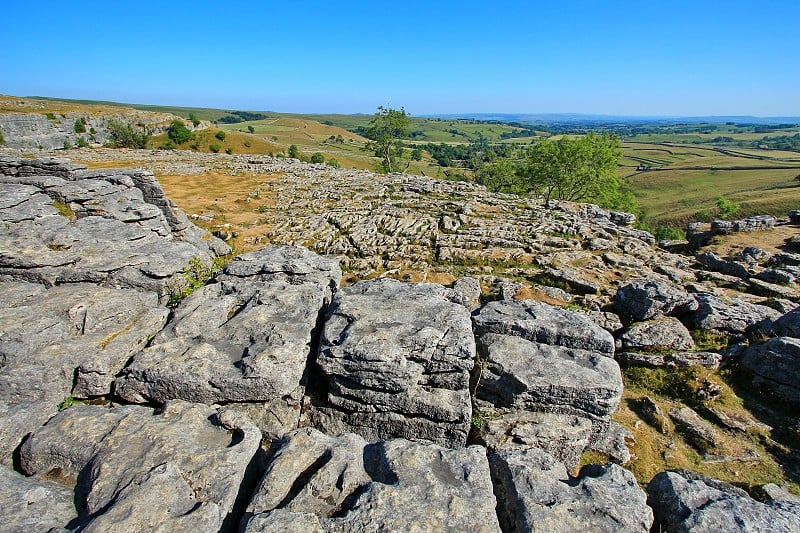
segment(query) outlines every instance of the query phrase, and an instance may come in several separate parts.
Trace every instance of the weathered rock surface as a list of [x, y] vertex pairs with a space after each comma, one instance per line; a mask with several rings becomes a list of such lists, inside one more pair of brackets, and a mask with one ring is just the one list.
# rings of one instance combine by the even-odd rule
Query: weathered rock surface
[[752, 304], [738, 298], [724, 298], [707, 293], [693, 294], [699, 308], [688, 318], [689, 323], [696, 329], [709, 330], [735, 338], [741, 338], [752, 328], [760, 327], [764, 324], [779, 318], [781, 314], [773, 309], [762, 305]]
[[102, 283], [115, 287], [147, 289], [166, 294], [168, 282], [189, 266], [190, 259], [197, 258], [209, 265], [214, 256], [229, 253], [230, 247], [195, 226], [165, 196], [153, 174], [139, 170], [115, 170], [93, 171], [77, 168], [63, 160], [26, 160], [0, 156], [0, 218], [7, 230], [0, 235], [0, 274], [9, 279], [25, 280], [48, 285], [82, 282]]
[[319, 256], [299, 247], [270, 247], [237, 257], [213, 283], [198, 290], [182, 302], [167, 325], [152, 341], [148, 348], [136, 355], [115, 385], [115, 393], [132, 402], [178, 399], [203, 403], [274, 401], [297, 396], [314, 341], [312, 337], [325, 303], [330, 300], [341, 279], [341, 272], [336, 262]]
[[0, 517], [3, 531], [11, 533], [25, 533], [43, 531], [65, 527], [78, 517], [73, 501], [74, 495], [72, 490], [57, 483], [35, 478], [27, 478], [0, 464]]
[[476, 403], [482, 421], [480, 429], [484, 442], [493, 449], [518, 449], [534, 446], [546, 449], [571, 468], [575, 467], [583, 450], [602, 443], [609, 430], [609, 417], [618, 407], [622, 392], [622, 380], [618, 365], [612, 358], [613, 348], [611, 335], [581, 314], [532, 301], [505, 301], [488, 303], [473, 318], [482, 368], [475, 393]]
[[471, 402], [468, 387], [470, 373], [474, 364], [475, 348], [469, 314], [466, 308], [449, 300], [453, 292], [435, 284], [406, 284], [387, 279], [357, 283], [338, 292], [331, 303], [322, 332], [318, 362], [328, 389], [327, 402], [316, 414], [314, 424], [328, 432], [354, 431], [373, 441], [398, 436], [410, 439], [433, 442], [446, 446], [464, 446], [471, 418]]
[[498, 513], [503, 531], [516, 532], [538, 531], [545, 532], [578, 531], [626, 531], [648, 532], [653, 520], [652, 510], [646, 505], [646, 495], [630, 472], [617, 465], [589, 465], [581, 469], [576, 478], [571, 478], [564, 465], [545, 452], [534, 448], [524, 451], [504, 451], [490, 455], [490, 463], [499, 501]]
[[717, 445], [718, 436], [713, 426], [701, 418], [695, 411], [688, 407], [670, 409], [669, 416], [694, 444], [701, 449], [712, 448]]
[[80, 517], [88, 531], [119, 531], [144, 530], [156, 526], [172, 530], [196, 527], [206, 530], [218, 530], [232, 509], [246, 475], [260, 445], [261, 433], [247, 418], [233, 411], [219, 411], [205, 406], [178, 401], [167, 404], [160, 415], [154, 417], [152, 409], [136, 406], [109, 408], [99, 406], [77, 405], [63, 411], [43, 427], [33, 433], [21, 448], [21, 466], [26, 473], [40, 477], [57, 473], [74, 491]]
[[696, 310], [698, 305], [694, 298], [685, 291], [670, 284], [654, 280], [640, 280], [621, 287], [616, 294], [616, 303], [623, 315], [629, 316], [635, 321], [640, 322], [663, 316], [676, 316]]
[[488, 462], [483, 448], [475, 446], [454, 450], [397, 439], [369, 444], [362, 438], [352, 433], [330, 438], [310, 427], [287, 434], [282, 440], [249, 506], [243, 529], [248, 532], [287, 531], [361, 532], [374, 531], [499, 531]]
[[655, 476], [648, 486], [648, 503], [653, 509], [656, 521], [662, 529], [672, 532], [722, 531], [735, 532], [765, 531], [788, 533], [800, 530], [800, 512], [797, 507], [784, 508], [779, 501], [761, 503], [748, 496], [746, 492], [731, 485], [691, 472], [683, 470], [660, 473]]
[[777, 396], [781, 401], [786, 402], [794, 406], [800, 406], [800, 339], [789, 337], [778, 337], [748, 348], [742, 355], [739, 363], [751, 377], [752, 386]]
[[723, 355], [713, 352], [698, 351], [698, 352], [654, 353], [618, 352], [615, 357], [622, 367], [633, 366], [640, 366], [652, 368], [679, 368], [693, 366], [703, 366], [709, 368], [717, 369], [721, 366], [724, 359]]
[[777, 319], [771, 329], [772, 329], [776, 335], [798, 338], [800, 338], [800, 307], [797, 307]]
[[617, 349], [637, 351], [663, 351], [667, 350], [688, 351], [695, 349], [695, 344], [688, 329], [677, 319], [673, 317], [665, 317], [663, 318], [634, 324], [617, 338]]

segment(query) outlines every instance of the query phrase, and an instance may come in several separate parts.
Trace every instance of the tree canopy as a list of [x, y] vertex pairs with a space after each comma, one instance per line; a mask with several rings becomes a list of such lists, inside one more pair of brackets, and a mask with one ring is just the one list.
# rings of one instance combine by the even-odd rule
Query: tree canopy
[[403, 145], [401, 140], [408, 135], [410, 127], [410, 121], [404, 109], [398, 110], [386, 107], [380, 106], [362, 135], [371, 140], [365, 146], [364, 150], [373, 151], [379, 159], [378, 170], [382, 172], [394, 172], [399, 170], [400, 162], [403, 155]]
[[170, 140], [179, 145], [184, 143], [194, 138], [194, 134], [187, 128], [183, 121], [176, 119], [172, 121], [167, 133]]

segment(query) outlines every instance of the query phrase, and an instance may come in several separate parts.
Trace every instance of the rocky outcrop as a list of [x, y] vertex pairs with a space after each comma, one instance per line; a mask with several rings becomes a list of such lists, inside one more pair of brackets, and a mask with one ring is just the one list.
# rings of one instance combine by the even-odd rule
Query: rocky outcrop
[[44, 476], [55, 473], [74, 485], [76, 504], [84, 531], [141, 530], [159, 527], [175, 530], [190, 528], [219, 531], [230, 512], [261, 441], [261, 433], [248, 419], [233, 411], [222, 411], [204, 406], [177, 401], [168, 403], [156, 417], [151, 408], [128, 406], [109, 409], [101, 406], [78, 405], [65, 410], [32, 435], [24, 444], [20, 453], [22, 469], [29, 475]]
[[749, 348], [742, 354], [740, 362], [741, 367], [746, 370], [752, 386], [774, 395], [782, 402], [786, 402], [796, 407], [800, 405], [800, 351], [800, 339], [789, 337], [778, 337], [761, 344], [755, 345]]
[[492, 475], [497, 487], [496, 492], [501, 503], [498, 512], [503, 530], [508, 532], [605, 531], [648, 532], [653, 521], [653, 513], [646, 503], [646, 494], [638, 485], [630, 472], [615, 464], [586, 466], [572, 479], [564, 465], [545, 452], [535, 449], [523, 451], [507, 451], [496, 453], [490, 456]]
[[649, 504], [653, 507], [656, 522], [665, 530], [678, 533], [694, 531], [724, 531], [735, 532], [756, 531], [793, 532], [800, 529], [800, 507], [797, 503], [775, 500], [764, 503], [754, 500], [742, 490], [731, 485], [684, 470], [657, 474], [647, 487]]
[[73, 491], [62, 485], [51, 481], [26, 477], [0, 464], [0, 515], [3, 519], [3, 530], [12, 533], [25, 533], [33, 531], [51, 531], [70, 525], [78, 516], [73, 503]]
[[749, 303], [739, 298], [722, 298], [709, 293], [702, 293], [693, 295], [698, 305], [697, 309], [688, 320], [695, 329], [710, 330], [737, 339], [743, 338], [747, 332], [755, 328], [759, 328], [780, 317], [780, 313], [766, 306]]
[[677, 351], [690, 351], [695, 348], [695, 344], [688, 330], [680, 321], [672, 317], [667, 317], [659, 319], [634, 324], [617, 338], [617, 349], [626, 350], [651, 352], [672, 350]]
[[354, 431], [372, 440], [400, 437], [437, 443], [446, 446], [463, 446], [466, 442], [471, 415], [471, 404], [468, 386], [470, 373], [474, 365], [475, 349], [468, 309], [450, 300], [454, 294], [440, 285], [428, 284], [405, 284], [393, 280], [384, 279], [357, 283], [338, 292], [330, 305], [322, 332], [317, 363], [328, 391], [326, 401], [312, 416], [314, 425], [328, 432]]
[[694, 298], [686, 292], [670, 284], [653, 280], [640, 280], [624, 286], [618, 290], [615, 297], [617, 306], [621, 314], [638, 322], [644, 321], [663, 316], [674, 316], [684, 314], [696, 310], [698, 305]]
[[455, 450], [396, 439], [369, 444], [359, 436], [350, 433], [331, 438], [309, 427], [288, 434], [282, 439], [274, 456], [249, 505], [243, 526], [246, 532], [288, 531], [351, 532], [384, 531], [466, 531], [499, 532], [489, 467], [484, 450], [476, 445]]

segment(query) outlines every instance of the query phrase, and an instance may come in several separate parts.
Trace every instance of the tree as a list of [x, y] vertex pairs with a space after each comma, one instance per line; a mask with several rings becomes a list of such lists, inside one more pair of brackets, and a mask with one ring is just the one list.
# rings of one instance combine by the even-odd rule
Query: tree
[[530, 185], [528, 181], [521, 177], [517, 165], [510, 159], [504, 157], [493, 162], [485, 164], [478, 169], [476, 173], [477, 181], [492, 191], [522, 195], [530, 192]]
[[310, 159], [310, 163], [314, 163], [315, 164], [320, 163], [324, 163], [325, 159], [323, 154], [319, 152], [317, 152], [312, 155]]
[[716, 205], [719, 211], [720, 218], [725, 219], [733, 215], [740, 210], [740, 205], [737, 203], [727, 199], [720, 195], [716, 200]]
[[169, 139], [178, 145], [182, 144], [194, 138], [194, 135], [181, 120], [175, 118], [172, 122], [167, 132]]
[[247, 128], [249, 133], [252, 134], [256, 131], [255, 130], [254, 126], [250, 125], [248, 125]]
[[190, 112], [188, 117], [189, 119], [192, 123], [194, 127], [197, 127], [200, 123], [200, 119], [192, 112]]
[[616, 169], [622, 153], [619, 140], [616, 136], [607, 134], [599, 135], [590, 133], [584, 136], [576, 138], [564, 137], [556, 141], [540, 141], [527, 149], [524, 160], [519, 169], [520, 176], [526, 180], [531, 191], [543, 195], [546, 202], [551, 199], [573, 201], [595, 201], [606, 207], [615, 208], [630, 202], [633, 198], [622, 190], [620, 181], [616, 174]]
[[112, 119], [108, 122], [107, 127], [110, 146], [116, 148], [134, 148], [145, 149], [150, 138], [150, 133], [146, 130], [135, 128], [129, 123]]
[[399, 170], [399, 162], [403, 154], [403, 147], [401, 139], [407, 136], [410, 126], [410, 121], [404, 109], [397, 110], [380, 106], [367, 127], [364, 131], [364, 136], [371, 140], [365, 145], [364, 150], [373, 151], [380, 160], [377, 166], [380, 172], [393, 172]]
[[294, 144], [293, 144], [289, 146], [288, 151], [288, 157], [297, 159], [299, 155], [299, 152], [298, 147]]

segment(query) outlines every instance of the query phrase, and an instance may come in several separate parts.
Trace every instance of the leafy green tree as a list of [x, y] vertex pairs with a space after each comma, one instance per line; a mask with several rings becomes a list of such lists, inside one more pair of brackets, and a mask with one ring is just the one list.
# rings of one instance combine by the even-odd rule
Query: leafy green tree
[[616, 136], [607, 134], [599, 135], [590, 133], [582, 137], [573, 138], [565, 136], [556, 141], [539, 141], [528, 149], [519, 171], [520, 176], [526, 180], [531, 191], [543, 196], [546, 202], [552, 199], [572, 201], [595, 201], [606, 207], [615, 208], [633, 198], [624, 196], [616, 171], [622, 153], [619, 140]]
[[718, 209], [720, 218], [725, 219], [737, 213], [740, 209], [740, 204], [726, 199], [721, 195], [717, 197], [716, 202], [717, 209]]
[[423, 156], [422, 151], [420, 148], [416, 148], [412, 150], [411, 155], [411, 159], [414, 161], [421, 161]]
[[252, 134], [256, 131], [255, 130], [254, 126], [250, 125], [248, 125], [247, 128], [249, 133]]
[[402, 139], [408, 135], [410, 124], [410, 120], [404, 109], [397, 110], [380, 106], [367, 127], [364, 131], [364, 136], [371, 140], [365, 145], [364, 149], [375, 153], [376, 157], [381, 158], [376, 168], [381, 172], [394, 172], [399, 170], [400, 160], [403, 155]]
[[317, 152], [312, 155], [310, 159], [310, 163], [316, 163], [314, 164], [320, 163], [324, 163], [325, 159], [323, 154], [319, 152]]
[[132, 148], [145, 149], [150, 138], [149, 132], [143, 129], [135, 128], [129, 123], [112, 119], [107, 123], [107, 127], [109, 138], [108, 144], [112, 147], [119, 148]]
[[190, 113], [189, 114], [188, 118], [192, 123], [195, 128], [196, 127], [200, 124], [200, 119], [192, 112]]
[[288, 157], [297, 159], [299, 155], [299, 152], [298, 147], [294, 144], [293, 144], [289, 146], [288, 151]]
[[492, 191], [522, 195], [529, 193], [531, 188], [530, 183], [520, 176], [518, 166], [510, 159], [506, 158], [502, 158], [482, 166], [477, 170], [476, 175], [477, 181]]
[[167, 132], [169, 139], [178, 145], [183, 144], [194, 138], [194, 135], [181, 120], [175, 118], [172, 122]]

